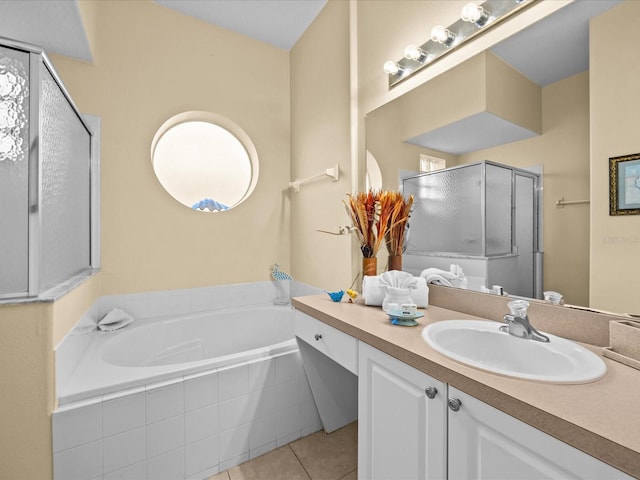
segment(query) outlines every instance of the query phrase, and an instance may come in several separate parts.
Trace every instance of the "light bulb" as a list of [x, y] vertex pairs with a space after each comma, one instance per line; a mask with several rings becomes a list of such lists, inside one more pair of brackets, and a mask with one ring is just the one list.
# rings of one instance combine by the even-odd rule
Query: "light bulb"
[[407, 59], [415, 61], [422, 62], [426, 59], [427, 55], [425, 51], [418, 47], [414, 45], [408, 45], [404, 51], [404, 55]]
[[397, 75], [401, 73], [405, 69], [399, 65], [395, 62], [390, 60], [386, 61], [383, 68], [384, 68], [385, 73], [392, 75]]
[[481, 16], [481, 11], [478, 5], [472, 2], [467, 4], [462, 8], [460, 16], [463, 21], [472, 22], [476, 22]]
[[436, 25], [431, 31], [431, 40], [438, 43], [443, 44], [447, 46], [451, 45], [456, 37], [451, 31], [440, 25]]
[[463, 21], [474, 23], [479, 27], [485, 26], [490, 17], [489, 12], [485, 11], [483, 7], [472, 2], [470, 2], [462, 8], [460, 16]]

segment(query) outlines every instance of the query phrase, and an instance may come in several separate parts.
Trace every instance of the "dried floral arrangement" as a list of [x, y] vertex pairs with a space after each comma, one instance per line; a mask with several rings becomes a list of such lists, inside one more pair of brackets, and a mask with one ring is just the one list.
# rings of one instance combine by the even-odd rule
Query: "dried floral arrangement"
[[404, 234], [413, 201], [413, 195], [407, 201], [400, 192], [370, 190], [366, 193], [362, 192], [352, 195], [348, 195], [348, 202], [344, 202], [348, 213], [351, 218], [354, 228], [360, 242], [360, 248], [364, 258], [376, 257], [381, 245], [385, 242], [390, 255], [396, 255], [396, 251], [402, 253]]
[[384, 237], [380, 238], [378, 234], [380, 211], [379, 196], [381, 192], [370, 190], [367, 193], [361, 192], [354, 195], [348, 194], [348, 201], [344, 202], [347, 212], [350, 216], [356, 233], [360, 242], [360, 248], [364, 258], [371, 258], [376, 256], [382, 241]]
[[407, 200], [400, 192], [389, 191], [387, 192], [382, 192], [380, 200], [382, 210], [388, 209], [390, 212], [388, 216], [389, 222], [385, 238], [386, 247], [389, 255], [402, 255], [404, 247], [404, 238], [414, 199], [412, 194]]

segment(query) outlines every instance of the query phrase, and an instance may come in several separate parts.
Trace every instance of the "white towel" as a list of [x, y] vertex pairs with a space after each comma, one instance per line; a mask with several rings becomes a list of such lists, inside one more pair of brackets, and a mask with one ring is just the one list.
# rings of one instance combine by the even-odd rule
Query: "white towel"
[[412, 289], [417, 288], [417, 278], [410, 273], [396, 270], [392, 270], [383, 273], [379, 277], [379, 281], [381, 285], [389, 287], [408, 289]]
[[435, 268], [427, 268], [421, 272], [420, 277], [425, 278], [426, 282], [434, 284], [466, 289], [468, 282], [461, 267], [455, 264], [450, 264], [450, 271], [447, 271]]
[[114, 308], [101, 319], [97, 324], [97, 328], [102, 331], [113, 331], [124, 327], [132, 322], [133, 322], [133, 318], [127, 313], [120, 309]]
[[[380, 276], [364, 276], [363, 281], [363, 297], [365, 305], [374, 306], [382, 306], [384, 299], [386, 295], [386, 291], [380, 280]], [[425, 279], [420, 277], [413, 277], [415, 280], [415, 288], [411, 288], [411, 296], [415, 304], [420, 308], [424, 308], [428, 306], [428, 287]]]

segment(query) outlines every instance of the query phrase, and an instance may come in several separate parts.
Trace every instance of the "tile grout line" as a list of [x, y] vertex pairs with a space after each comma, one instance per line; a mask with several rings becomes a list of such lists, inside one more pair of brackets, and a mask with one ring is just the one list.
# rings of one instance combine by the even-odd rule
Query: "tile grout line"
[[337, 480], [340, 480], [347, 478], [350, 475], [355, 472], [357, 472], [357, 468], [348, 472], [344, 475]]
[[313, 480], [310, 474], [305, 467], [303, 462], [301, 460], [297, 455], [294, 450], [291, 446], [290, 442], [287, 446], [292, 453], [310, 480]]

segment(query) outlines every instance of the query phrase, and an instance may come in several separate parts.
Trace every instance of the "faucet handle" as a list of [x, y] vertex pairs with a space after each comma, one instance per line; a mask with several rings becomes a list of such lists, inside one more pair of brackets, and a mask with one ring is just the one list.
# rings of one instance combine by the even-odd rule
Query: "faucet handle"
[[507, 307], [508, 306], [512, 315], [518, 317], [527, 318], [527, 310], [529, 306], [529, 302], [525, 300], [513, 300], [507, 303]]

